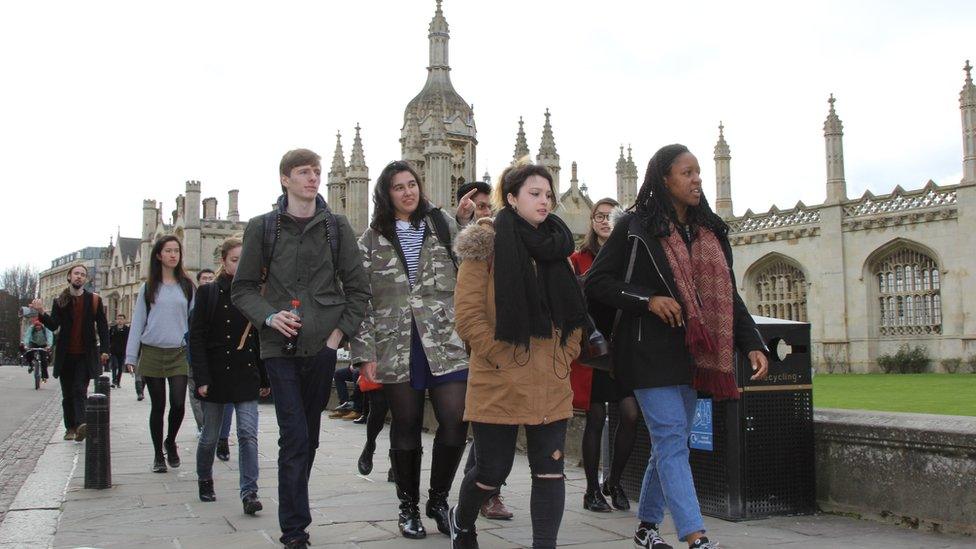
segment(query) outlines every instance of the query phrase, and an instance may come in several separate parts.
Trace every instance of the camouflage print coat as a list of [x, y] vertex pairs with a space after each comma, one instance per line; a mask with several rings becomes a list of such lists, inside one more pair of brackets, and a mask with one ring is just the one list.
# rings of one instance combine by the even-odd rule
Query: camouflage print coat
[[[456, 272], [450, 256], [434, 232], [429, 215], [426, 221], [427, 232], [421, 249], [415, 285], [411, 289], [406, 268], [394, 243], [370, 228], [361, 236], [359, 243], [372, 294], [371, 300], [360, 332], [351, 342], [351, 360], [353, 364], [373, 361], [377, 363], [377, 382], [389, 384], [410, 381], [411, 319], [414, 319], [433, 375], [443, 375], [467, 368], [466, 348], [454, 328], [454, 290], [456, 283]], [[457, 232], [456, 222], [439, 210], [434, 210], [430, 215], [444, 215], [453, 238]]]

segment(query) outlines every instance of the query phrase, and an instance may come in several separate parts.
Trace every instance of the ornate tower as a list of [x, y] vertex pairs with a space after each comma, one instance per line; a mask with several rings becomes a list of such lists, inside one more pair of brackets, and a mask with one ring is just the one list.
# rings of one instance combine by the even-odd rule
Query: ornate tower
[[625, 204], [629, 205], [635, 202], [636, 200], [638, 186], [637, 185], [638, 176], [637, 169], [632, 157], [632, 150], [629, 144], [627, 149], [628, 153], [626, 166], [625, 187], [628, 194]]
[[828, 115], [824, 124], [824, 130], [826, 150], [827, 182], [827, 204], [836, 204], [846, 200], [846, 182], [844, 172], [843, 143], [843, 126], [834, 109], [835, 99], [832, 93], [828, 101], [830, 106]]
[[327, 176], [327, 201], [330, 207], [335, 213], [346, 214], [346, 170], [344, 156], [341, 143], [341, 132], [337, 132], [337, 141], [331, 167]]
[[160, 214], [155, 200], [147, 199], [143, 201], [143, 220], [142, 235], [140, 249], [141, 260], [139, 277], [142, 281], [148, 278], [149, 270], [149, 259], [153, 242], [153, 237], [156, 231]]
[[559, 177], [560, 166], [559, 165], [559, 156], [556, 148], [550, 120], [550, 113], [548, 107], [545, 112], [545, 119], [539, 151], [536, 157], [537, 164], [541, 165], [547, 168], [552, 175], [555, 188], [557, 192], [561, 192]]
[[520, 115], [519, 124], [519, 129], [517, 133], [516, 141], [513, 156], [513, 164], [523, 157], [531, 154], [528, 146], [524, 129], [524, 122], [522, 117]]
[[416, 167], [424, 180], [425, 192], [434, 204], [446, 207], [453, 204], [455, 194], [454, 190], [462, 184], [476, 179], [476, 130], [473, 110], [455, 90], [450, 79], [449, 52], [449, 28], [442, 10], [442, 0], [437, 0], [435, 13], [429, 26], [429, 60], [427, 80], [421, 92], [407, 104], [404, 115], [404, 124], [401, 130], [401, 156]]
[[240, 222], [240, 217], [238, 207], [239, 190], [233, 189], [228, 192], [228, 205], [227, 220], [233, 222]]
[[716, 199], [715, 210], [718, 215], [724, 219], [728, 219], [734, 216], [733, 211], [731, 191], [730, 162], [731, 158], [730, 153], [730, 149], [724, 137], [724, 126], [720, 121], [719, 128], [719, 137], [714, 149], [714, 155], [716, 183]]
[[962, 181], [968, 183], [976, 183], [976, 86], [973, 82], [971, 73], [972, 67], [967, 59], [964, 69], [966, 76], [964, 85], [960, 93], [960, 108], [962, 120], [963, 154], [963, 176]]
[[360, 133], [361, 129], [357, 122], [347, 175], [345, 203], [345, 213], [354, 231], [358, 235], [365, 231], [368, 223], [368, 197], [367, 190], [369, 179], [368, 167], [365, 162], [364, 153]]
[[183, 263], [186, 270], [195, 272], [200, 269], [201, 261], [201, 199], [201, 183], [197, 181], [186, 181], [186, 194], [184, 216], [184, 236], [182, 244], [184, 252]]

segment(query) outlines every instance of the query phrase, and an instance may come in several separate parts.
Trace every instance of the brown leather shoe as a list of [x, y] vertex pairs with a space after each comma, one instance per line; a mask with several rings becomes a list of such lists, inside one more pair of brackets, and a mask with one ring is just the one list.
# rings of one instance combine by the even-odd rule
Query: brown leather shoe
[[334, 410], [327, 415], [331, 419], [340, 419], [344, 417], [348, 412], [348, 410]]
[[75, 440], [76, 434], [76, 429], [72, 428], [68, 428], [70, 429], [67, 429], [63, 438], [65, 440]]
[[481, 515], [489, 519], [504, 520], [508, 520], [512, 519], [514, 515], [504, 505], [502, 498], [498, 493], [490, 497], [481, 507]]
[[341, 419], [349, 421], [359, 419], [363, 414], [354, 410], [351, 410], [341, 417]]
[[75, 440], [79, 442], [84, 441], [87, 435], [87, 424], [83, 423], [78, 426], [75, 435]]

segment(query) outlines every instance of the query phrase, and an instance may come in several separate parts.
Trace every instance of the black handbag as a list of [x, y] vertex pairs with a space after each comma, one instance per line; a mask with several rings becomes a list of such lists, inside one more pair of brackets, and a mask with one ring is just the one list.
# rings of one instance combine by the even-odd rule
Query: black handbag
[[[597, 328], [592, 317], [587, 313], [588, 326], [582, 343], [580, 355], [577, 360], [582, 365], [595, 369], [609, 372], [613, 370], [612, 349], [612, 341], [607, 339], [603, 333]], [[629, 284], [632, 275], [636, 257], [638, 243], [635, 238], [630, 257], [624, 281]], [[611, 338], [622, 316], [622, 311], [618, 309], [615, 315], [611, 333]]]

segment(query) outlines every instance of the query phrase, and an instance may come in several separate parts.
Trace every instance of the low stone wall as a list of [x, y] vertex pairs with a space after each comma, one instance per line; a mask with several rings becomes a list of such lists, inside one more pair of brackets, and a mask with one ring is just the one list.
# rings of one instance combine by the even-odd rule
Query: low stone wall
[[819, 506], [825, 511], [850, 513], [904, 524], [911, 527], [976, 534], [976, 417], [947, 416], [831, 409], [820, 409], [815, 412], [817, 497]]

